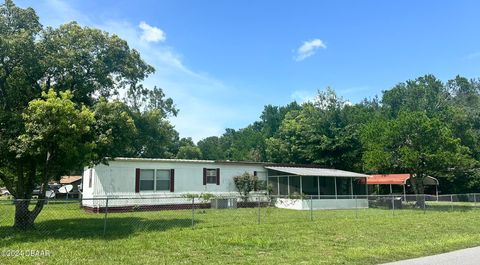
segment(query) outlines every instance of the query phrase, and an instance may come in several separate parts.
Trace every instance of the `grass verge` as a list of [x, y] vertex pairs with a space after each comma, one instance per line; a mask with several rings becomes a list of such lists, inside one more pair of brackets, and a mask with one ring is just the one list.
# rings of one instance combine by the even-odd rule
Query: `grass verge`
[[[0, 264], [70, 264], [88, 262], [99, 264], [254, 264], [373, 264], [433, 254], [480, 245], [480, 210], [446, 211], [423, 211], [408, 209], [395, 212], [378, 209], [314, 211], [312, 216], [309, 211], [300, 211], [266, 208], [260, 210], [260, 225], [258, 209], [212, 210], [196, 210], [194, 226], [192, 230], [192, 210], [148, 212], [133, 212], [108, 214], [106, 236], [103, 235], [104, 223], [103, 214], [86, 213], [75, 203], [50, 203], [38, 218], [35, 231], [20, 234], [10, 228], [13, 217], [13, 205], [2, 202], [0, 206], [0, 255], [16, 250], [24, 251], [23, 256], [0, 256]], [[27, 250], [48, 251], [51, 256], [25, 256]]]

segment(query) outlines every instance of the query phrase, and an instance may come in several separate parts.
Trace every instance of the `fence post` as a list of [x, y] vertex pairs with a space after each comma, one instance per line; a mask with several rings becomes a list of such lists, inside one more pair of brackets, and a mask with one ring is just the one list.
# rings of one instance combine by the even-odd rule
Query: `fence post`
[[394, 197], [393, 194], [391, 198], [392, 212], [393, 217], [395, 214], [395, 208], [394, 201]]
[[310, 220], [313, 221], [313, 195], [310, 195]]
[[107, 196], [106, 201], [105, 207], [104, 222], [104, 229], [103, 234], [105, 237], [106, 233], [107, 222], [108, 212], [108, 202], [109, 200]]
[[476, 193], [473, 194], [474, 198], [474, 208], [476, 208]]
[[424, 200], [423, 209], [425, 215], [426, 212], [426, 196], [424, 192], [423, 197], [424, 195]]
[[195, 212], [195, 199], [193, 196], [192, 201], [192, 229], [194, 228], [194, 224]]
[[359, 195], [355, 195], [355, 213], [357, 219], [358, 217], [358, 207], [357, 196]]
[[258, 209], [257, 216], [257, 223], [260, 224], [261, 220], [261, 210], [260, 203], [260, 199], [261, 198], [257, 197], [257, 205]]
[[453, 211], [453, 195], [450, 195], [451, 201], [451, 211]]

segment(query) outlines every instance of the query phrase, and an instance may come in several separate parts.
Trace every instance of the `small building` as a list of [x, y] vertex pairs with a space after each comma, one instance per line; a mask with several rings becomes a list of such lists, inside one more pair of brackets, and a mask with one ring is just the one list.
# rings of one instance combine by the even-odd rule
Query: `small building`
[[[317, 209], [326, 209], [368, 207], [365, 180], [368, 176], [363, 174], [333, 169], [326, 169], [311, 165], [284, 165], [256, 162], [166, 159], [129, 158], [117, 158], [109, 161], [107, 165], [101, 164], [91, 168], [85, 168], [83, 175], [83, 189], [82, 204], [87, 210], [98, 211], [106, 207], [110, 210], [131, 208], [136, 207], [164, 209], [178, 209], [191, 207], [191, 199], [185, 198], [185, 194], [211, 193], [219, 197], [239, 197], [232, 178], [246, 172], [255, 175], [271, 187], [269, 196], [276, 198], [278, 207], [294, 209], [310, 209], [310, 202]], [[310, 195], [308, 202], [303, 198], [296, 195]], [[265, 191], [261, 193], [267, 201], [266, 191]], [[358, 199], [355, 195], [364, 195], [362, 199]], [[105, 198], [110, 198], [107, 207]]]
[[[61, 186], [70, 185], [74, 186], [73, 187], [71, 191], [69, 192], [69, 196], [74, 197], [78, 197], [81, 191], [82, 180], [82, 176], [62, 176], [59, 182]], [[56, 193], [58, 197], [59, 194], [60, 193]]]
[[75, 188], [73, 188], [74, 191], [78, 191], [79, 189], [77, 188], [81, 185], [82, 177], [83, 176], [62, 176], [59, 181], [62, 186], [65, 185], [71, 185]]

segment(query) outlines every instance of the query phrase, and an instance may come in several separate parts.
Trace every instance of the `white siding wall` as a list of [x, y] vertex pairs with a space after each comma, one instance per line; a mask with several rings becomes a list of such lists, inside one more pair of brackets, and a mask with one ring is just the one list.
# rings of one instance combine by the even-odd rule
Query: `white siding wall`
[[[196, 162], [162, 161], [112, 161], [107, 165], [97, 165], [94, 169], [94, 176], [92, 188], [88, 188], [88, 168], [84, 173], [84, 198], [112, 196], [127, 197], [159, 197], [180, 195], [184, 193], [199, 193], [203, 192], [218, 193], [237, 193], [233, 181], [233, 177], [247, 172], [252, 174], [257, 170], [259, 178], [266, 181], [266, 171], [262, 165], [248, 164], [225, 164], [209, 162], [200, 163]], [[174, 192], [164, 191], [140, 191], [140, 193], [135, 193], [135, 168], [148, 169], [175, 169]], [[212, 184], [203, 185], [203, 168], [220, 168], [220, 185]]]

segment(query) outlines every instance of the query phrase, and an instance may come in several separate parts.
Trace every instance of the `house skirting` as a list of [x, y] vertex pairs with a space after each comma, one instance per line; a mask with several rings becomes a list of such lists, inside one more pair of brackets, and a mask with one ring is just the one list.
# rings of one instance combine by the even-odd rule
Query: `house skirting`
[[[108, 206], [108, 212], [111, 213], [133, 212], [138, 211], [154, 211], [177, 210], [181, 210], [192, 209], [192, 205], [196, 209], [207, 209], [212, 208], [210, 203], [195, 203], [194, 205], [190, 204], [167, 204], [145, 205], [137, 205], [115, 206]], [[261, 207], [265, 207], [269, 204], [266, 202], [237, 202], [237, 208], [254, 208], [259, 206]], [[85, 205], [81, 207], [87, 212], [94, 213], [104, 213], [107, 211], [107, 207], [103, 206], [87, 206]]]

